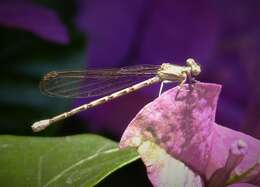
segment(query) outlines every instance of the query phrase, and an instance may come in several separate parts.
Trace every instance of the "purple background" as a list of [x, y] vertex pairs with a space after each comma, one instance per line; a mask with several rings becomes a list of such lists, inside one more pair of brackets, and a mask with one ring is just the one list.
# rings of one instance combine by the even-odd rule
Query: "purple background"
[[[80, 40], [86, 44], [80, 49], [84, 49], [84, 67], [104, 68], [109, 67], [119, 67], [140, 64], [161, 64], [166, 62], [184, 65], [187, 58], [192, 57], [202, 65], [202, 72], [198, 80], [205, 82], [210, 82], [224, 85], [220, 97], [216, 119], [218, 123], [236, 130], [242, 131], [255, 137], [260, 138], [260, 75], [259, 71], [260, 31], [260, 4], [258, 0], [244, 1], [240, 0], [234, 1], [213, 1], [203, 0], [193, 1], [189, 0], [181, 1], [167, 0], [163, 1], [155, 0], [112, 0], [108, 1], [94, 0], [79, 0], [71, 2], [70, 6], [61, 0], [53, 2], [49, 1], [12, 0], [0, 2], [0, 23], [1, 29], [15, 29], [21, 32], [30, 32], [36, 39], [45, 41], [46, 46], [50, 45], [65, 46], [72, 46], [75, 33], [84, 35]], [[85, 124], [87, 130], [91, 132], [106, 133], [119, 138], [130, 121], [143, 106], [157, 97], [159, 84], [133, 94], [121, 98], [77, 115], [74, 119]], [[50, 70], [63, 70], [62, 62], [54, 69], [49, 65]], [[75, 100], [73, 106], [84, 103], [89, 100]], [[21, 45], [16, 48], [23, 48], [27, 45]], [[11, 52], [11, 56], [15, 55], [17, 51]], [[40, 54], [46, 55], [43, 49]], [[55, 50], [51, 55], [56, 56]], [[71, 68], [75, 62], [71, 61]]]
[[[259, 62], [260, 38], [260, 5], [259, 1], [206, 1], [201, 0], [197, 1], [186, 0], [181, 2], [169, 0], [161, 1], [134, 0], [130, 1], [113, 0], [106, 2], [100, 0], [86, 1], [81, 0], [77, 2], [79, 7], [76, 18], [76, 23], [79, 29], [89, 37], [89, 43], [86, 50], [87, 54], [87, 67], [95, 67], [99, 68], [110, 67], [116, 67], [137, 64], [160, 64], [164, 62], [174, 63], [184, 65], [186, 57], [194, 57], [202, 65], [202, 75], [197, 79], [201, 81], [222, 84], [223, 88], [220, 98], [216, 119], [218, 123], [249, 134], [258, 138], [260, 137], [260, 91], [259, 74], [260, 66]], [[94, 124], [92, 129], [96, 131], [105, 131], [114, 132], [120, 136], [127, 125], [144, 104], [153, 100], [158, 92], [158, 86], [155, 90], [146, 89], [130, 96], [126, 96], [110, 103], [80, 114], [81, 118]], [[77, 104], [84, 103], [77, 100]]]

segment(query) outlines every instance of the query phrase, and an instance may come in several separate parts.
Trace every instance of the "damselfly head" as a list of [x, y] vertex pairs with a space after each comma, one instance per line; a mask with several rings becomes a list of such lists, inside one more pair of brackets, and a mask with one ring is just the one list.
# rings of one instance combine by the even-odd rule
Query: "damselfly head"
[[187, 66], [189, 66], [191, 69], [191, 74], [195, 76], [199, 75], [201, 72], [201, 68], [199, 64], [195, 62], [195, 60], [191, 58], [189, 58], [186, 60]]

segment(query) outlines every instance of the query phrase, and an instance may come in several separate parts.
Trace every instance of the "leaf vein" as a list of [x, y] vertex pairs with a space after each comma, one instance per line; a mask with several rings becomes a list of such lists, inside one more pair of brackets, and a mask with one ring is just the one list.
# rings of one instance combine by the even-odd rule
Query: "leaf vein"
[[45, 187], [49, 186], [49, 185], [57, 180], [69, 171], [78, 166], [84, 163], [85, 162], [90, 160], [93, 159], [101, 154], [107, 154], [118, 151], [118, 148], [111, 149], [106, 151], [101, 152], [100, 150], [101, 150], [108, 145], [105, 145], [99, 149], [99, 151], [94, 154], [83, 159], [79, 161], [67, 168], [62, 171], [47, 182], [43, 187]]

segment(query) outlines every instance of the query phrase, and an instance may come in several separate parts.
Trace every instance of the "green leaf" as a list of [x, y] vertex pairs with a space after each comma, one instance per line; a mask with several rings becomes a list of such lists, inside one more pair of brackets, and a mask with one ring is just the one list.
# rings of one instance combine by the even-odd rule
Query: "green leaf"
[[39, 186], [93, 186], [117, 169], [138, 159], [139, 157], [137, 153], [134, 149], [127, 149], [119, 150], [116, 143], [108, 139], [95, 135], [86, 134], [82, 135], [53, 138], [13, 136], [0, 136], [0, 167], [0, 186], [10, 187], [19, 186], [30, 186], [34, 187]]

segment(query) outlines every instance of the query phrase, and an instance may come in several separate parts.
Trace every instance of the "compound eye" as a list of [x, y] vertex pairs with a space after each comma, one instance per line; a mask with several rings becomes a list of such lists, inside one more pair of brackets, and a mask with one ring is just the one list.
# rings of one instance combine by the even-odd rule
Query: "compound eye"
[[201, 68], [199, 64], [197, 64], [193, 58], [189, 58], [186, 60], [187, 66], [191, 67], [191, 71], [193, 75], [198, 76], [196, 75], [200, 74], [201, 70]]
[[189, 58], [186, 60], [186, 64], [189, 66], [194, 66], [196, 63], [194, 59], [193, 58]]

